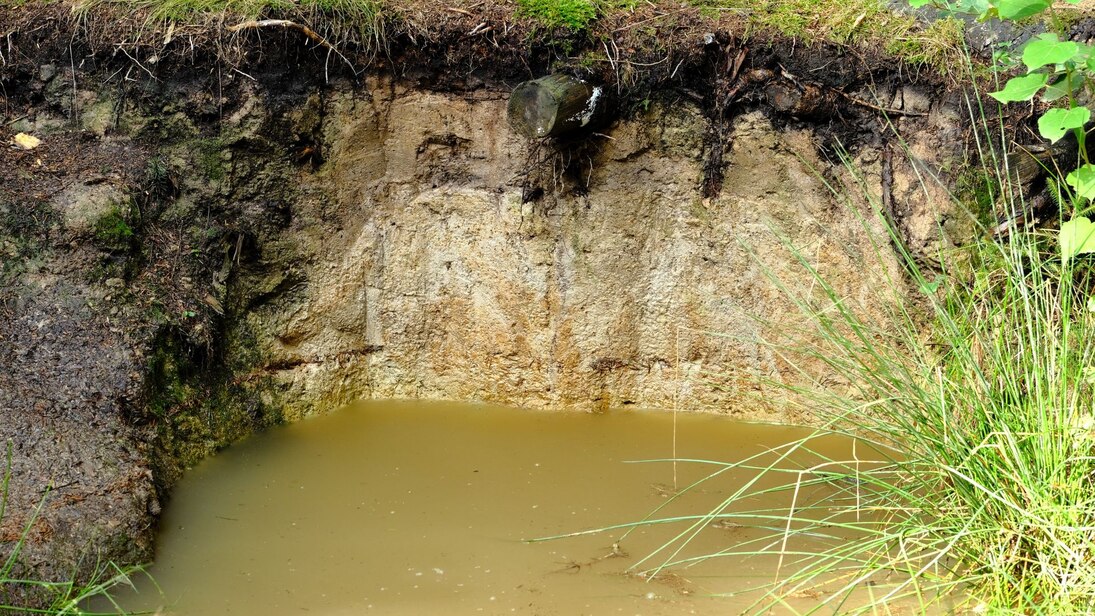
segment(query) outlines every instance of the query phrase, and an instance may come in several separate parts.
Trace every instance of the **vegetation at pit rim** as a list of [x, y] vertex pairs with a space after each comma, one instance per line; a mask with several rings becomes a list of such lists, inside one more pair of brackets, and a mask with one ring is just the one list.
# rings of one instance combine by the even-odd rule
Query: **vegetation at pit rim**
[[572, 30], [583, 30], [596, 18], [598, 10], [594, 3], [588, 0], [517, 0], [519, 7], [518, 14], [534, 18], [548, 28], [562, 27]]
[[683, 3], [667, 0], [489, 0], [469, 9], [422, 0], [38, 0], [42, 3], [68, 5], [77, 16], [104, 10], [116, 10], [146, 23], [132, 23], [134, 34], [166, 22], [195, 27], [271, 18], [296, 20], [321, 35], [343, 51], [355, 45], [371, 53], [384, 48], [391, 36], [402, 31], [413, 35], [429, 29], [429, 23], [453, 16], [454, 11], [485, 19], [484, 23], [531, 21], [534, 27], [529, 39], [550, 44], [573, 38], [596, 41], [605, 36], [616, 37], [616, 32], [601, 29], [602, 22], [633, 29], [627, 22], [635, 14], [636, 32], [696, 10], [717, 29], [717, 24], [735, 24], [733, 29], [748, 36], [762, 32], [809, 42], [825, 42], [882, 49], [912, 64], [929, 65], [946, 72], [954, 62], [963, 42], [961, 25], [946, 19], [924, 24], [911, 15], [895, 13], [885, 0], [690, 0]]
[[[731, 469], [753, 470], [757, 476], [709, 510], [665, 518], [656, 510], [640, 521], [601, 530], [675, 527], [658, 550], [635, 565], [635, 572], [647, 579], [709, 559], [752, 557], [778, 558], [782, 566], [747, 613], [778, 613], [792, 598], [817, 597], [811, 613], [874, 614], [896, 611], [1052, 616], [1090, 614], [1095, 606], [1095, 351], [1095, 262], [1089, 254], [1062, 259], [1059, 237], [1022, 215], [1000, 236], [987, 228], [967, 246], [940, 252], [940, 270], [930, 269], [904, 248], [896, 228], [878, 238], [862, 266], [884, 272], [895, 245], [905, 273], [874, 290], [889, 312], [881, 320], [855, 298], [843, 297], [815, 267], [811, 248], [784, 243], [786, 251], [815, 282], [809, 291], [796, 292], [771, 268], [768, 277], [812, 324], [800, 332], [758, 316], [777, 335], [763, 343], [807, 382], [799, 387], [758, 377], [767, 385], [782, 389], [820, 424], [810, 436], [740, 462], [681, 460], [715, 469], [685, 490], [704, 490], [708, 481]], [[978, 142], [991, 181], [990, 200], [1009, 212], [1025, 212], [1024, 189], [1011, 178], [1002, 143]], [[712, 523], [738, 525], [763, 533], [711, 554], [691, 555], [683, 547]], [[884, 211], [869, 183], [844, 157], [854, 184], [832, 188], [852, 212], [864, 198], [874, 213]], [[821, 442], [834, 436], [856, 440], [860, 454], [847, 458], [828, 457]], [[781, 506], [759, 509], [753, 504], [782, 493], [785, 499]], [[813, 460], [792, 465], [780, 462], [805, 455]], [[771, 256], [758, 254], [761, 265]]]

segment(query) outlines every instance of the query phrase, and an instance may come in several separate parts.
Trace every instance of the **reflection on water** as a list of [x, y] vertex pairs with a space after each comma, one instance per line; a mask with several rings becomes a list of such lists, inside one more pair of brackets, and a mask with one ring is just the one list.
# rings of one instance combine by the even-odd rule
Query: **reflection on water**
[[[629, 464], [624, 462], [672, 456], [672, 416], [664, 413], [618, 412], [601, 415], [538, 412], [450, 403], [369, 402], [252, 437], [198, 466], [178, 485], [163, 517], [153, 574], [163, 593], [145, 583], [137, 595], [122, 597], [125, 606], [188, 616], [303, 614], [534, 614], [538, 615], [621, 614], [729, 614], [741, 609], [750, 600], [709, 597], [772, 579], [774, 561], [725, 557], [646, 580], [624, 572], [684, 526], [664, 525], [637, 530], [617, 544], [621, 531], [533, 544], [521, 540], [637, 520], [669, 499], [675, 488], [670, 463]], [[805, 435], [803, 430], [738, 423], [711, 416], [679, 416], [676, 454], [681, 458], [736, 461]], [[732, 471], [669, 504], [661, 514], [693, 514], [711, 509], [752, 474]], [[715, 552], [749, 536], [735, 521], [723, 520], [707, 526], [681, 555]], [[714, 469], [709, 465], [680, 463], [676, 484], [684, 486]], [[837, 456], [847, 443], [829, 442]], [[803, 596], [804, 608], [818, 599]]]

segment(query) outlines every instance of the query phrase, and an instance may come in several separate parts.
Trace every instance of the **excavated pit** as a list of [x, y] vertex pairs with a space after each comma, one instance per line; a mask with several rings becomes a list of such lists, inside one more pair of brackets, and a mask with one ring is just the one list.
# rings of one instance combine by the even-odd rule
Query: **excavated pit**
[[[814, 281], [787, 248], [793, 245], [842, 293], [884, 322], [886, 279], [901, 279], [901, 267], [891, 255], [879, 261], [871, 207], [883, 206], [910, 250], [925, 256], [970, 231], [970, 220], [950, 208], [945, 186], [966, 161], [962, 101], [932, 82], [912, 83], [886, 60], [848, 59], [839, 49], [736, 39], [729, 33], [691, 43], [674, 72], [636, 78], [616, 90], [618, 113], [610, 124], [578, 139], [529, 143], [506, 126], [506, 97], [518, 80], [547, 73], [553, 57], [539, 47], [490, 66], [491, 49], [439, 35], [417, 46], [398, 41], [368, 76], [352, 76], [289, 32], [274, 33], [230, 61], [202, 45], [149, 62], [149, 47], [111, 54], [94, 32], [63, 46], [64, 18], [54, 15], [44, 28], [16, 38], [3, 74], [6, 133], [30, 132], [43, 140], [36, 150], [4, 149], [0, 174], [0, 318], [0, 437], [13, 448], [13, 478], [0, 546], [13, 546], [25, 524], [35, 519], [21, 567], [54, 578], [100, 559], [147, 561], [159, 504], [183, 469], [247, 433], [368, 398], [429, 398], [596, 411], [619, 406], [667, 407], [781, 421], [810, 422], [759, 385], [759, 379], [794, 380], [796, 371], [761, 341], [807, 324], [769, 277], [777, 276], [795, 293], [812, 296]], [[837, 154], [846, 147], [873, 197], [834, 197], [825, 184], [857, 186]], [[901, 154], [892, 131], [906, 139], [914, 164]], [[51, 484], [53, 489], [37, 519], [33, 508]]]

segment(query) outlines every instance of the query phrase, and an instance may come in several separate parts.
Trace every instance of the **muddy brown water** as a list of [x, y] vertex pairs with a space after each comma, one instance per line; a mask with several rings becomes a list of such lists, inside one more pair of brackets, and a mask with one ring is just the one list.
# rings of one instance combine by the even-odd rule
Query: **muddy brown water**
[[[674, 494], [674, 468], [669, 462], [628, 463], [673, 456], [674, 419], [669, 413], [628, 411], [603, 414], [546, 413], [479, 405], [409, 402], [368, 402], [251, 437], [196, 467], [179, 483], [163, 516], [155, 565], [149, 570], [161, 590], [147, 582], [119, 598], [123, 607], [189, 616], [299, 614], [410, 614], [660, 615], [737, 613], [758, 596], [754, 593], [731, 598], [711, 596], [743, 590], [772, 579], [776, 562], [771, 558], [724, 557], [647, 579], [629, 572], [640, 560], [685, 527], [669, 524], [640, 528], [621, 540], [622, 530], [536, 543], [524, 540], [639, 520]], [[732, 462], [803, 437], [805, 430], [734, 422], [719, 417], [681, 414], [676, 420], [676, 456]], [[668, 504], [663, 515], [696, 514], [713, 508], [753, 473], [728, 472]], [[730, 522], [706, 526], [679, 556], [726, 550], [753, 532]], [[681, 487], [711, 472], [713, 466], [678, 462], [676, 482]], [[821, 444], [831, 456], [851, 456], [850, 442], [828, 439]], [[817, 606], [818, 595], [799, 596], [797, 610]]]

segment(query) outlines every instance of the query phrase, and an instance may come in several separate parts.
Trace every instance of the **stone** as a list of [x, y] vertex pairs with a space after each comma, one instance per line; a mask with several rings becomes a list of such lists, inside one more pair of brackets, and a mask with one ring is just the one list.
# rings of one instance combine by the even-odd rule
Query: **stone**
[[35, 130], [35, 123], [27, 118], [20, 118], [11, 123], [10, 127], [13, 132], [20, 133], [28, 133]]
[[927, 113], [932, 109], [931, 93], [927, 88], [920, 86], [914, 86], [910, 85], [904, 87], [900, 90], [901, 94], [901, 108], [905, 111], [915, 113]]
[[110, 100], [99, 100], [83, 108], [80, 118], [80, 125], [82, 129], [91, 133], [101, 138], [105, 136], [114, 126], [116, 114], [115, 103]]
[[92, 184], [76, 183], [69, 186], [52, 199], [52, 205], [61, 215], [66, 232], [72, 237], [86, 238], [93, 236], [95, 223], [126, 201], [127, 195], [119, 188], [109, 183], [104, 182]]
[[584, 129], [590, 129], [604, 106], [604, 93], [603, 88], [566, 74], [553, 74], [519, 84], [511, 94], [508, 106], [508, 121], [517, 133], [531, 139], [561, 136]]
[[39, 67], [38, 79], [42, 82], [50, 82], [58, 72], [56, 65], [52, 64], [44, 64]]

